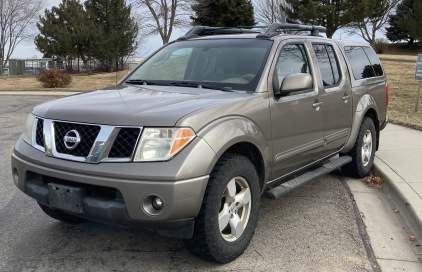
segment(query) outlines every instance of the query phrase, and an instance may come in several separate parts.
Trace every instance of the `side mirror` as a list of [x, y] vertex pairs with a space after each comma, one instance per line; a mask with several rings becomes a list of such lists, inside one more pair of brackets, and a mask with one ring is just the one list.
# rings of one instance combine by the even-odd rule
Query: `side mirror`
[[285, 95], [289, 94], [293, 92], [298, 92], [307, 90], [312, 88], [313, 84], [313, 80], [311, 75], [310, 74], [302, 73], [297, 73], [295, 74], [291, 74], [286, 76], [283, 80], [280, 88], [279, 95]]

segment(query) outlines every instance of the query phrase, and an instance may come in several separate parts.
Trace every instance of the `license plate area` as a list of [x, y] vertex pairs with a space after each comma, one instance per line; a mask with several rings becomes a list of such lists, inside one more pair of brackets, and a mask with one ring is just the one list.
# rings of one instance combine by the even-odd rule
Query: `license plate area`
[[83, 213], [83, 199], [86, 195], [86, 189], [78, 187], [70, 186], [54, 183], [49, 183], [48, 185], [49, 201], [49, 205], [51, 208], [55, 208], [75, 213]]

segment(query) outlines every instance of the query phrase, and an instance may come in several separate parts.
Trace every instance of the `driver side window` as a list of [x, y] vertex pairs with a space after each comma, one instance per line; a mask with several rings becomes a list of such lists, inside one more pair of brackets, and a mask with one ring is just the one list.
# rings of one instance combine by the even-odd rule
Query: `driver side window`
[[275, 71], [273, 80], [274, 82], [275, 88], [279, 89], [283, 80], [286, 76], [290, 74], [303, 73], [311, 74], [309, 63], [304, 44], [288, 44], [283, 47], [278, 58]]

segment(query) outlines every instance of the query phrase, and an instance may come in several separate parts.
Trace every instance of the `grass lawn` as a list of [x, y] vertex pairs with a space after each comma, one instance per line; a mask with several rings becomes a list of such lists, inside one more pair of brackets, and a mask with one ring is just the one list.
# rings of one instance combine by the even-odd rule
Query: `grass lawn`
[[[392, 123], [394, 123], [417, 129], [422, 130], [422, 105], [420, 105], [418, 113], [414, 112], [417, 93], [419, 85], [419, 82], [414, 79], [416, 56], [403, 56], [385, 56], [381, 55], [380, 57], [386, 74], [388, 79], [390, 99], [388, 114]], [[402, 60], [408, 60], [406, 62]]]
[[123, 71], [116, 73], [103, 73], [95, 74], [90, 76], [86, 75], [72, 75], [72, 82], [68, 88], [47, 89], [43, 88], [40, 82], [36, 80], [35, 76], [21, 77], [0, 77], [0, 91], [73, 91], [86, 91], [99, 89], [116, 85], [116, 79], [118, 81], [126, 75], [130, 71]]
[[[417, 53], [412, 53], [411, 55], [397, 54], [385, 54], [379, 55], [388, 78], [390, 94], [389, 112], [390, 122], [421, 130], [422, 130], [422, 98], [419, 113], [414, 112], [416, 98], [419, 82], [414, 79], [416, 57]], [[91, 76], [83, 75], [73, 75], [73, 80], [70, 86], [64, 89], [44, 89], [38, 81], [33, 77], [0, 77], [0, 91], [9, 91], [13, 90], [26, 91], [88, 91], [113, 86], [116, 84], [116, 76], [118, 81], [129, 72], [123, 71], [118, 73], [112, 73], [96, 74]]]

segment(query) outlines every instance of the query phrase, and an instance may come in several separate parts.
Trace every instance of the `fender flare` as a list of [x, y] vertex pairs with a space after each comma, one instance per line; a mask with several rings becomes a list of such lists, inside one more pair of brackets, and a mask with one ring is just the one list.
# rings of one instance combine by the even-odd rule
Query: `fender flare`
[[[362, 96], [357, 104], [356, 109], [354, 113], [351, 132], [349, 138], [347, 142], [343, 148], [342, 153], [346, 153], [350, 151], [353, 147], [355, 143], [364, 117], [368, 115], [368, 112], [374, 112], [376, 120], [373, 121], [379, 122], [378, 115], [377, 116], [378, 108], [375, 100], [370, 94], [366, 94]], [[376, 128], [380, 127], [375, 123]], [[379, 134], [379, 129], [377, 129], [377, 134]], [[377, 137], [378, 142], [379, 137]]]
[[262, 159], [264, 175], [264, 185], [269, 176], [270, 171], [269, 166], [271, 165], [270, 154], [267, 138], [261, 128], [251, 120], [240, 116], [229, 116], [218, 119], [204, 127], [197, 135], [207, 142], [208, 144], [216, 154], [209, 166], [207, 173], [211, 173], [211, 172], [218, 160], [225, 152], [236, 144], [245, 143], [251, 144], [258, 150], [261, 155]]

